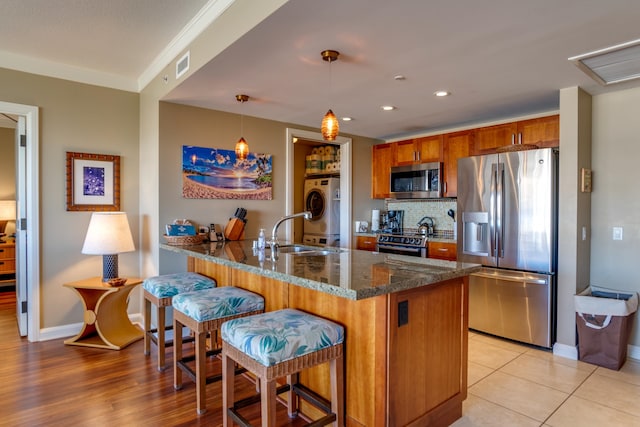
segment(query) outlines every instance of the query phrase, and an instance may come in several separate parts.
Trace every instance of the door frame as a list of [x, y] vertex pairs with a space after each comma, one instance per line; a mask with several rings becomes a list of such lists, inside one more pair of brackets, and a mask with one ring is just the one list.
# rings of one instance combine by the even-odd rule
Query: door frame
[[[340, 145], [341, 151], [340, 176], [340, 247], [347, 248], [351, 247], [352, 199], [351, 189], [352, 183], [351, 164], [352, 142], [352, 138], [340, 136], [337, 136], [335, 141], [330, 143]], [[285, 214], [292, 214], [294, 205], [294, 152], [296, 139], [301, 139], [309, 141], [327, 142], [323, 140], [322, 133], [292, 128], [286, 128], [286, 191]], [[287, 240], [293, 241], [293, 221], [286, 221], [283, 225], [285, 228]]]
[[[27, 251], [25, 271], [21, 271], [20, 276], [28, 278], [25, 285], [27, 309], [27, 337], [30, 342], [40, 341], [40, 287], [39, 226], [40, 222], [39, 211], [39, 108], [34, 106], [4, 102], [0, 101], [0, 112], [25, 117], [26, 121], [26, 171], [17, 170], [16, 173], [24, 173], [26, 177], [25, 194], [15, 196], [25, 198], [27, 204], [25, 217], [16, 220], [16, 230], [18, 230], [19, 222], [25, 219], [27, 224], [26, 243]], [[22, 285], [16, 282], [16, 286]]]

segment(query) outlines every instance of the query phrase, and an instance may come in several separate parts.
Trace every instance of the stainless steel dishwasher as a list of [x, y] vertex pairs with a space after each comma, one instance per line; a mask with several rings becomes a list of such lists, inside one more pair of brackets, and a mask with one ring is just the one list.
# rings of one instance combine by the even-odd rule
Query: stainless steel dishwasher
[[550, 274], [540, 274], [527, 272], [488, 268], [484, 268], [479, 272], [470, 275], [469, 286], [469, 328], [479, 331], [547, 348], [552, 346], [553, 340], [555, 304], [554, 297], [555, 276]]

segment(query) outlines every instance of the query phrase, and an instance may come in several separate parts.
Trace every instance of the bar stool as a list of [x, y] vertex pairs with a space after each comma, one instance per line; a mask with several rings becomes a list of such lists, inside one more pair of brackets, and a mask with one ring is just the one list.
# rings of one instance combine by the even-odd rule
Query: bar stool
[[[182, 388], [182, 374], [183, 370], [196, 384], [197, 414], [206, 413], [206, 384], [221, 380], [222, 375], [206, 376], [206, 356], [220, 354], [221, 348], [206, 351], [206, 337], [211, 333], [219, 330], [224, 321], [257, 314], [264, 312], [264, 298], [257, 294], [235, 287], [228, 286], [198, 291], [181, 293], [173, 297], [172, 303], [174, 310], [174, 387], [177, 391]], [[182, 330], [183, 326], [190, 328], [195, 334], [195, 355], [191, 357], [183, 357], [182, 346]], [[195, 372], [187, 363], [195, 359]], [[243, 368], [237, 372], [244, 372]]]
[[[229, 321], [222, 325], [223, 426], [228, 427], [234, 422], [243, 426], [250, 426], [247, 420], [238, 413], [238, 409], [260, 401], [262, 423], [263, 427], [275, 426], [276, 404], [276, 395], [288, 391], [288, 413], [290, 417], [296, 417], [300, 397], [328, 414], [311, 424], [315, 426], [326, 425], [331, 423], [335, 426], [344, 427], [344, 367], [343, 354], [344, 328], [333, 322], [295, 309], [284, 309], [276, 311]], [[329, 362], [330, 367], [331, 403], [298, 382], [298, 375], [302, 370]], [[234, 362], [240, 364], [258, 378], [261, 392], [259, 396], [254, 396], [235, 403], [234, 398]], [[276, 379], [287, 376], [287, 384], [277, 388]]]
[[[170, 307], [174, 295], [184, 292], [215, 288], [217, 284], [215, 280], [193, 272], [178, 273], [155, 276], [144, 280], [143, 285], [143, 291], [145, 304], [144, 313], [144, 355], [149, 356], [152, 341], [158, 348], [157, 369], [162, 372], [165, 368], [165, 348], [173, 345], [173, 339], [166, 340], [166, 330], [171, 330], [172, 326], [166, 327], [166, 307]], [[152, 303], [156, 308], [157, 328], [151, 329], [151, 307]]]

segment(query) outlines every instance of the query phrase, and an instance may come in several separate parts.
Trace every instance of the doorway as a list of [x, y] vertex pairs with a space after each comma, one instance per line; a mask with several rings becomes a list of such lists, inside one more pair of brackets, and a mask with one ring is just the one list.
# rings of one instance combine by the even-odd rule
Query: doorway
[[[339, 246], [345, 248], [351, 248], [351, 239], [350, 224], [352, 223], [351, 168], [351, 163], [352, 139], [347, 137], [339, 136], [330, 144], [339, 145], [341, 150], [340, 175], [340, 242]], [[295, 181], [297, 177], [295, 173], [295, 164], [294, 164], [296, 145], [297, 140], [312, 141], [324, 144], [328, 144], [323, 139], [321, 133], [291, 128], [287, 128], [286, 133], [286, 194], [285, 213], [288, 214], [294, 213], [296, 196], [302, 201], [303, 197], [302, 191], [298, 195], [295, 189]], [[286, 232], [287, 240], [294, 241], [293, 225], [293, 221], [288, 221], [282, 225], [286, 227]]]
[[16, 315], [21, 336], [26, 336], [30, 342], [39, 341], [40, 336], [39, 255], [39, 160], [38, 156], [39, 148], [39, 112], [37, 107], [19, 104], [0, 102], [0, 112], [16, 118], [15, 147], [15, 175], [16, 186], [15, 195], [17, 210], [17, 217], [15, 222], [16, 248]]

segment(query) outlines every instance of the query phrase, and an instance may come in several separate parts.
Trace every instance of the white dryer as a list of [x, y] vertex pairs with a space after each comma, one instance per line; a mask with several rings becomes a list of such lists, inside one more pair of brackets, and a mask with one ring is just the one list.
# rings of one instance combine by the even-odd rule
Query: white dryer
[[312, 216], [311, 220], [304, 221], [304, 234], [321, 235], [327, 236], [340, 234], [340, 205], [339, 200], [340, 182], [340, 178], [314, 178], [305, 180], [304, 191], [304, 196], [305, 210], [311, 212]]

